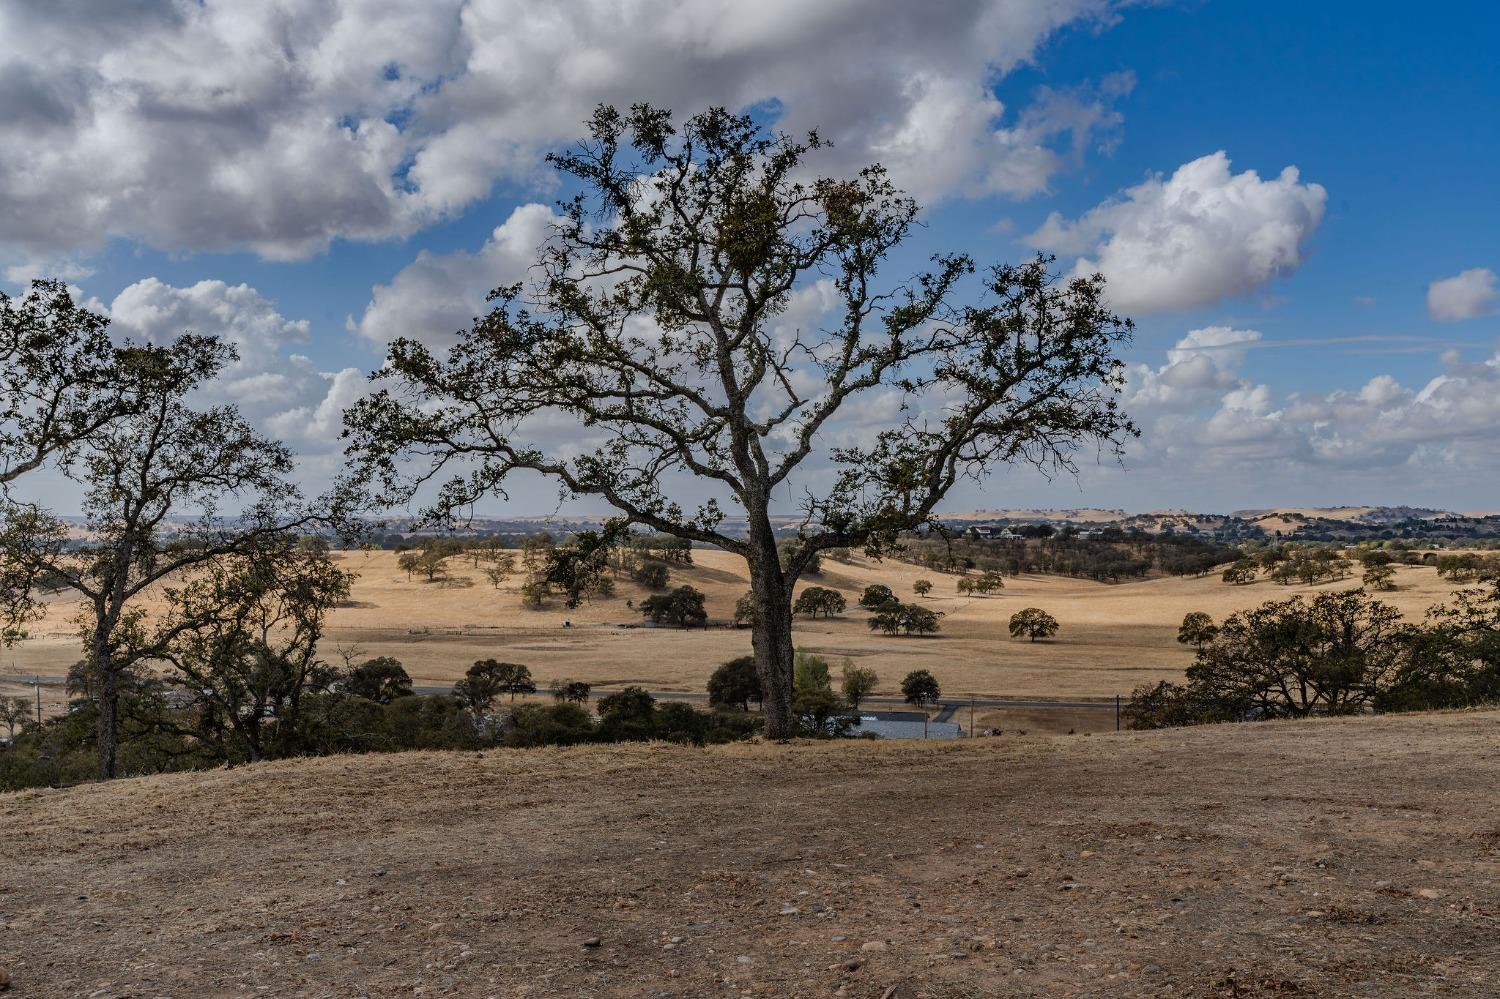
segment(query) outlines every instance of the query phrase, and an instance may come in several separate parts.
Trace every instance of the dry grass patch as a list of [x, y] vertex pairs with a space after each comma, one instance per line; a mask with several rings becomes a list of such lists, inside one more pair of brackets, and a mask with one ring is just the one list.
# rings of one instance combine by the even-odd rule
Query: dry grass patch
[[332, 758], [0, 796], [0, 959], [22, 995], [196, 995], [829, 996], [1038, 996], [1247, 996], [1494, 996], [1500, 989], [1500, 893], [1494, 856], [1476, 847], [1492, 830], [1500, 712], [1474, 712], [1080, 737], [977, 740], [973, 743], [738, 745], [705, 750], [652, 746]]

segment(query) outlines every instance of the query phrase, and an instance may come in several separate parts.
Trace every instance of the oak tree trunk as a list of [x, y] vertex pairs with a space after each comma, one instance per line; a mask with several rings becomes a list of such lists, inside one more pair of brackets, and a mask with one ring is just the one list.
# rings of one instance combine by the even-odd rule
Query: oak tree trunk
[[119, 676], [111, 667], [105, 641], [101, 636], [96, 636], [90, 654], [89, 671], [95, 679], [98, 693], [97, 748], [97, 776], [102, 780], [113, 780], [117, 775], [117, 752], [119, 721]]
[[753, 552], [749, 562], [752, 600], [755, 612], [752, 627], [752, 646], [764, 697], [763, 705], [766, 738], [785, 739], [796, 736], [798, 727], [793, 708], [794, 653], [792, 635], [791, 589], [782, 572], [773, 536], [762, 539], [752, 539]]

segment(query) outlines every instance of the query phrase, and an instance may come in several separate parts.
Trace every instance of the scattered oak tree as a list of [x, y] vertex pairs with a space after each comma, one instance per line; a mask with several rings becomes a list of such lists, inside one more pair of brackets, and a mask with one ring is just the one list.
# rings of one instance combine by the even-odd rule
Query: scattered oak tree
[[1256, 563], [1249, 559], [1243, 558], [1237, 560], [1223, 571], [1221, 578], [1224, 582], [1236, 585], [1244, 585], [1254, 581], [1257, 574], [1257, 568]]
[[[550, 159], [576, 186], [529, 285], [496, 289], [493, 308], [442, 358], [414, 337], [395, 341], [377, 378], [385, 386], [351, 408], [344, 421], [350, 456], [387, 504], [406, 503], [426, 482], [443, 482], [428, 512], [433, 521], [449, 521], [520, 473], [550, 476], [570, 495], [602, 498], [631, 523], [738, 554], [747, 561], [756, 608], [751, 637], [765, 692], [766, 735], [780, 739], [794, 734], [792, 608], [795, 584], [823, 550], [858, 547], [876, 558], [906, 533], [924, 525], [955, 482], [1012, 463], [1071, 470], [1076, 450], [1088, 444], [1114, 455], [1134, 429], [1116, 407], [1123, 369], [1113, 354], [1132, 328], [1105, 305], [1102, 276], [1058, 281], [1045, 259], [988, 269], [970, 290], [977, 268], [968, 256], [950, 253], [904, 286], [881, 282], [881, 264], [908, 236], [919, 210], [875, 165], [848, 179], [810, 179], [820, 140], [766, 132], [751, 118], [715, 108], [674, 127], [669, 112], [640, 105], [625, 113], [600, 106], [583, 143]], [[871, 439], [824, 451], [824, 435], [847, 405], [870, 392], [894, 389], [906, 398], [901, 417]], [[774, 330], [796, 291], [830, 277], [837, 292], [835, 315], [782, 341]], [[772, 518], [773, 494], [804, 495], [796, 548], [783, 559]], [[596, 443], [552, 453], [533, 430], [563, 417], [587, 426]], [[667, 492], [681, 474], [701, 480], [713, 494], [694, 510], [683, 509]], [[808, 458], [821, 450], [836, 470], [822, 493], [796, 478]], [[728, 503], [745, 525], [744, 533], [722, 530]]]
[[1188, 687], [1217, 706], [1221, 714], [1231, 717], [1279, 718], [1356, 713], [1370, 706], [1400, 668], [1410, 631], [1398, 610], [1358, 590], [1317, 594], [1310, 602], [1299, 595], [1229, 616], [1214, 639], [1200, 651], [1197, 662], [1187, 670]]
[[929, 706], [936, 703], [941, 696], [941, 688], [936, 678], [928, 670], [916, 670], [907, 674], [901, 682], [901, 691], [906, 702], [922, 707]]
[[748, 593], [737, 599], [734, 612], [733, 622], [736, 627], [753, 626], [756, 609], [756, 602], [753, 594]]
[[693, 587], [684, 584], [665, 594], [656, 594], [640, 602], [641, 613], [657, 624], [668, 623], [684, 628], [705, 624], [707, 620], [704, 594]]
[[32, 705], [26, 698], [14, 697], [0, 698], [0, 723], [6, 727], [6, 740], [13, 742], [16, 736], [17, 730], [24, 727], [32, 718]]
[[351, 670], [342, 682], [343, 691], [349, 695], [382, 704], [389, 704], [400, 698], [412, 696], [413, 691], [410, 677], [399, 660], [385, 655], [367, 660]]
[[864, 589], [859, 601], [860, 606], [869, 609], [876, 609], [886, 604], [894, 602], [896, 599], [890, 587], [883, 584], [871, 584]]
[[888, 635], [924, 635], [936, 633], [939, 629], [939, 622], [943, 614], [916, 604], [905, 604], [894, 600], [880, 606], [867, 622], [872, 630], [879, 630]]
[[502, 664], [492, 659], [475, 662], [466, 672], [465, 676], [455, 684], [453, 692], [475, 715], [489, 712], [500, 695], [505, 692], [508, 675], [506, 668], [509, 664]]
[[566, 703], [585, 704], [589, 701], [592, 689], [591, 684], [581, 681], [565, 680], [561, 681], [553, 681], [549, 688], [555, 700]]
[[857, 667], [846, 661], [842, 669], [842, 680], [841, 687], [844, 698], [854, 710], [858, 710], [862, 702], [873, 693], [878, 683], [878, 675], [874, 669]]
[[929, 580], [924, 578], [916, 580], [913, 584], [913, 592], [919, 596], [925, 596], [929, 594], [933, 588], [933, 583]]
[[1026, 637], [1032, 642], [1053, 637], [1059, 631], [1059, 624], [1053, 616], [1038, 608], [1025, 608], [1012, 615], [1009, 622], [1009, 632], [1012, 637]]
[[846, 607], [846, 600], [840, 592], [826, 587], [807, 587], [798, 596], [792, 608], [794, 614], [805, 614], [815, 619], [821, 613], [825, 618], [842, 613]]
[[1189, 644], [1200, 650], [1217, 635], [1218, 629], [1210, 615], [1204, 612], [1190, 612], [1184, 616], [1177, 635], [1177, 641], [1182, 644]]

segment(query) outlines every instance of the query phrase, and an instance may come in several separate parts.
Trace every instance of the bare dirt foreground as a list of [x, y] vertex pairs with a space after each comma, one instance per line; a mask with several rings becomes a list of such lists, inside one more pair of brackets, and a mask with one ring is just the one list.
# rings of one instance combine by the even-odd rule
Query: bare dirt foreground
[[656, 746], [332, 758], [0, 797], [0, 957], [16, 995], [167, 996], [237, 995], [690, 996], [1497, 996], [1500, 988], [1500, 711], [948, 744], [751, 745], [708, 750]]

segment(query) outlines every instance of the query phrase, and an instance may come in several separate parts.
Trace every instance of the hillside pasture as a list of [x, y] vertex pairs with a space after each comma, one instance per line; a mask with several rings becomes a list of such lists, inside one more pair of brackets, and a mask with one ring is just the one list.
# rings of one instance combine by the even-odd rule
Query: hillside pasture
[[[896, 694], [900, 678], [911, 669], [929, 668], [941, 681], [946, 696], [1109, 697], [1151, 680], [1178, 678], [1193, 654], [1174, 639], [1183, 615], [1204, 610], [1220, 621], [1234, 611], [1295, 594], [1357, 587], [1358, 577], [1314, 586], [1281, 586], [1264, 579], [1242, 587], [1223, 584], [1217, 574], [1195, 578], [1158, 578], [1109, 585], [1060, 576], [1006, 576], [1004, 589], [985, 595], [959, 595], [958, 577], [894, 560], [875, 562], [857, 555], [848, 562], [825, 561], [823, 573], [802, 583], [834, 588], [845, 595], [850, 609], [841, 617], [797, 620], [796, 644], [839, 661], [847, 658], [880, 673], [879, 694]], [[750, 651], [750, 631], [730, 626], [736, 600], [748, 590], [747, 572], [739, 557], [719, 551], [694, 551], [694, 566], [673, 566], [671, 585], [689, 584], [703, 591], [713, 627], [686, 631], [648, 626], [635, 608], [651, 592], [622, 578], [613, 597], [567, 610], [558, 599], [539, 611], [521, 607], [519, 571], [496, 589], [464, 558], [451, 559], [449, 580], [432, 583], [400, 571], [394, 551], [336, 553], [339, 564], [357, 575], [351, 598], [332, 614], [323, 652], [336, 662], [344, 650], [362, 657], [389, 655], [401, 660], [419, 685], [453, 683], [476, 659], [491, 658], [527, 664], [543, 688], [552, 679], [573, 678], [599, 685], [639, 684], [655, 690], [701, 690], [715, 666]], [[4, 673], [63, 673], [79, 656], [71, 602], [57, 600], [47, 620], [32, 627], [34, 638], [6, 654]], [[857, 597], [871, 583], [887, 584], [902, 600], [914, 600], [945, 614], [939, 635], [920, 638], [890, 637], [871, 631]], [[1379, 595], [1416, 620], [1454, 589], [1429, 567], [1397, 567], [1397, 591]], [[1032, 605], [1050, 612], [1062, 625], [1056, 640], [1034, 643], [1010, 638], [1006, 625], [1013, 612]], [[911, 586], [920, 577], [935, 583], [931, 595], [916, 599]]]

